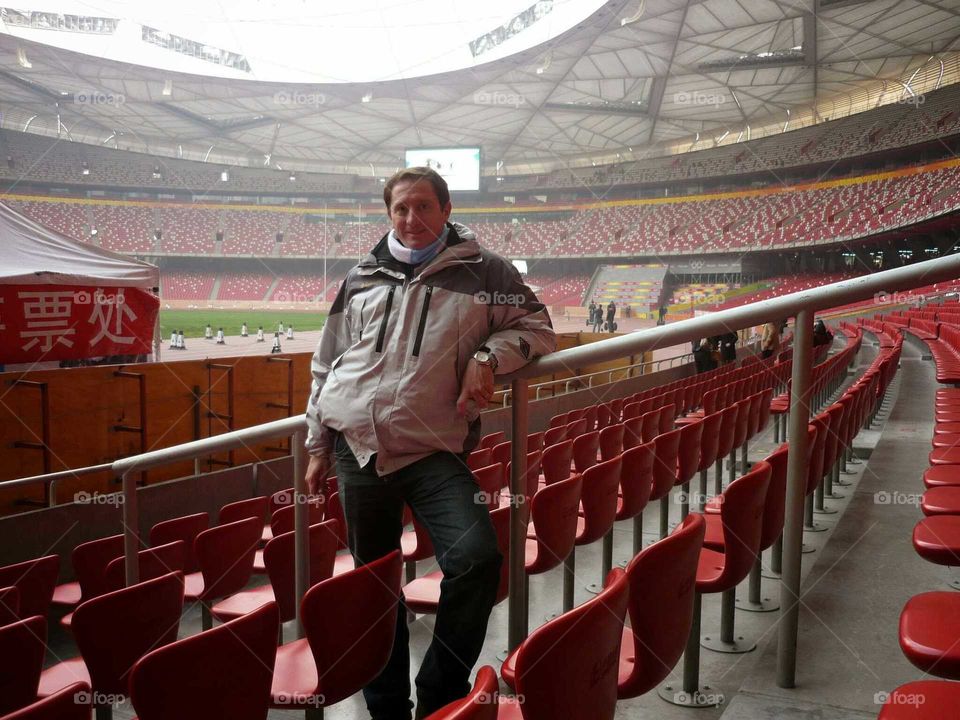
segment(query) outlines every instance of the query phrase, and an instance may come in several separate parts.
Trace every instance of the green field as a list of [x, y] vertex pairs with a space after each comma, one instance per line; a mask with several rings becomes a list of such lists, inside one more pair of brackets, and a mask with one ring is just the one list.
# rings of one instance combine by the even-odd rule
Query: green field
[[321, 329], [327, 314], [315, 312], [254, 311], [232, 310], [169, 310], [161, 309], [160, 316], [160, 336], [167, 339], [174, 329], [183, 331], [185, 338], [203, 338], [207, 323], [211, 325], [214, 335], [221, 326], [226, 335], [239, 335], [242, 323], [246, 321], [251, 335], [255, 335], [258, 327], [262, 325], [266, 334], [272, 335], [282, 320], [286, 329], [292, 323], [296, 331], [307, 331]]

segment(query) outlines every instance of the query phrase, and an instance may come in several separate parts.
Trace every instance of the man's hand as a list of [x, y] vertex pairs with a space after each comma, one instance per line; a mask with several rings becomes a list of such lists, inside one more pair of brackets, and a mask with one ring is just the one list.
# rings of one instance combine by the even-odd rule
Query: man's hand
[[331, 465], [328, 454], [321, 455], [311, 455], [308, 464], [305, 477], [309, 495], [317, 495], [321, 494], [324, 482], [328, 475]]
[[494, 371], [489, 365], [482, 365], [471, 358], [468, 363], [462, 380], [461, 391], [457, 401], [457, 413], [466, 418], [468, 411], [468, 402], [472, 400], [476, 405], [478, 410], [486, 409], [494, 394]]

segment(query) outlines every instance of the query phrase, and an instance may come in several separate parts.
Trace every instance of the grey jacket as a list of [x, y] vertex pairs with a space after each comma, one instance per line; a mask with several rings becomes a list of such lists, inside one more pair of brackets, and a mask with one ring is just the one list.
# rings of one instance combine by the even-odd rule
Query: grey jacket
[[547, 312], [510, 262], [480, 247], [470, 229], [451, 223], [446, 246], [434, 259], [414, 269], [397, 262], [389, 253], [385, 236], [368, 256], [349, 272], [334, 302], [312, 362], [313, 384], [306, 411], [309, 430], [306, 446], [312, 456], [331, 453], [335, 431], [340, 431], [362, 467], [377, 453], [376, 472], [382, 477], [437, 451], [464, 453], [476, 446], [480, 432], [479, 417], [471, 422], [457, 414], [456, 403], [467, 362], [480, 347], [496, 355], [499, 374], [508, 373], [556, 349], [556, 338]]

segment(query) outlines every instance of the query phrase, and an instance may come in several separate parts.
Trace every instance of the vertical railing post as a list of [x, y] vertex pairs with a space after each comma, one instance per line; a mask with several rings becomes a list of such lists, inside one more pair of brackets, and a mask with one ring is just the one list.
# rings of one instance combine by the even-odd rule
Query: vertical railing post
[[508, 647], [511, 652], [519, 646], [527, 634], [527, 607], [525, 565], [525, 553], [528, 509], [525, 504], [530, 501], [526, 494], [528, 417], [529, 401], [527, 380], [521, 379], [512, 381], [512, 427], [510, 491], [512, 499], [510, 518], [509, 594], [508, 607]]
[[303, 597], [309, 588], [309, 510], [306, 500], [307, 489], [305, 476], [307, 465], [304, 430], [299, 430], [291, 436], [291, 446], [294, 463], [294, 485], [295, 555], [295, 587], [297, 615], [296, 637], [300, 638], [304, 637], [304, 633], [300, 611], [300, 605]]
[[122, 516], [124, 535], [125, 576], [127, 587], [139, 582], [138, 553], [139, 549], [139, 524], [137, 500], [136, 473], [132, 470], [122, 474], [122, 495], [123, 499]]
[[795, 687], [797, 641], [798, 634], [801, 562], [804, 504], [807, 470], [807, 452], [809, 413], [809, 390], [811, 373], [813, 312], [805, 309], [796, 315], [789, 420], [789, 442], [788, 469], [781, 581], [781, 617], [777, 653], [777, 686], [785, 688]]

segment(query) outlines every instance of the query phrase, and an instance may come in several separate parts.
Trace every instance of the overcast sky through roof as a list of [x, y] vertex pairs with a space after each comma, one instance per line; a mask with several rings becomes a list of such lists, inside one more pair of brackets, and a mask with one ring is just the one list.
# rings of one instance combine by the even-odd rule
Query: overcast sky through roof
[[[501, 58], [546, 41], [579, 23], [604, 4], [603, 0], [363, 0], [340, 3], [300, 0], [231, 0], [227, 2], [197, 2], [193, 0], [166, 0], [160, 4], [128, 0], [45, 0], [10, 5], [17, 10], [72, 14], [119, 19], [115, 34], [104, 36], [7, 26], [5, 31], [29, 39], [106, 58], [184, 72], [282, 82], [360, 82], [411, 77], [467, 68]], [[200, 60], [143, 43], [142, 25], [244, 56], [250, 66], [249, 72]], [[521, 15], [505, 38], [493, 43], [483, 37]]]

